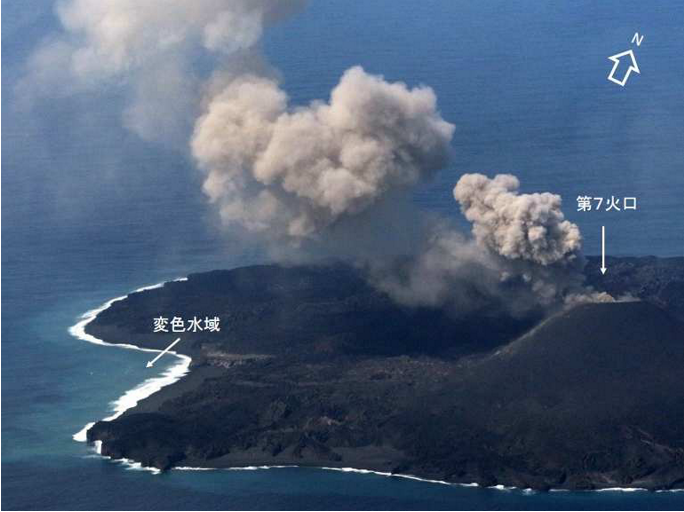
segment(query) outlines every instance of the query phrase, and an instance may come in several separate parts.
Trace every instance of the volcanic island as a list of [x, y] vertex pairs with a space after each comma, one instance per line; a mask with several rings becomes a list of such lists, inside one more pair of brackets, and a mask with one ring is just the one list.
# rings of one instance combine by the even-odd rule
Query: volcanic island
[[602, 276], [597, 259], [590, 258], [585, 268], [586, 284], [616, 297], [628, 294], [635, 300], [582, 304], [547, 315], [512, 316], [486, 309], [461, 316], [447, 309], [401, 306], [369, 284], [362, 271], [344, 264], [300, 266], [261, 265], [195, 274], [158, 288], [134, 293], [103, 311], [85, 327], [88, 333], [110, 343], [128, 343], [162, 351], [177, 335], [151, 332], [152, 319], [161, 316], [219, 316], [221, 332], [185, 333], [175, 349], [192, 358], [190, 374], [147, 398], [115, 420], [98, 422], [86, 433], [89, 442], [100, 441], [102, 455], [133, 460], [164, 470], [180, 466], [216, 468], [285, 465], [364, 469], [456, 483], [525, 488], [583, 490], [622, 487], [654, 490], [684, 488], [684, 258], [608, 258], [609, 272]]

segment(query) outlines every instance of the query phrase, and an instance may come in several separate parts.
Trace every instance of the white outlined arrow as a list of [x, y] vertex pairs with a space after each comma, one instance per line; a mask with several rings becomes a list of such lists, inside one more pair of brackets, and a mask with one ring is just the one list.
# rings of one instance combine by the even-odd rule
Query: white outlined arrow
[[602, 226], [601, 235], [602, 255], [602, 259], [601, 266], [600, 270], [602, 274], [605, 274], [607, 270], [605, 262], [605, 226]]
[[[632, 71], [640, 74], [640, 70], [638, 66], [634, 52], [630, 49], [607, 58], [615, 63], [608, 77], [608, 80], [624, 87]], [[618, 80], [614, 75], [618, 68], [620, 63], [620, 59], [628, 56], [631, 58], [631, 62], [622, 80]]]
[[149, 368], [153, 366], [156, 361], [160, 358], [166, 353], [182, 339], [179, 337], [173, 342], [164, 350], [159, 354], [152, 360], [147, 362], [146, 367]]

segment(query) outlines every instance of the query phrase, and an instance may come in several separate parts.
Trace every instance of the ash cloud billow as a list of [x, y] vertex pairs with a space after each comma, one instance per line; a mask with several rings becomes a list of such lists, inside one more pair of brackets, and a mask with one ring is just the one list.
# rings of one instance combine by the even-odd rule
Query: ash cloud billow
[[403, 83], [388, 83], [382, 77], [368, 74], [358, 66], [346, 71], [326, 102], [316, 101], [304, 108], [288, 108], [287, 97], [274, 81], [250, 75], [238, 77], [208, 101], [206, 111], [197, 122], [191, 147], [200, 167], [208, 173], [203, 187], [211, 200], [219, 206], [223, 220], [286, 242], [314, 236], [343, 217], [357, 215], [372, 207], [385, 195], [396, 189], [406, 188], [431, 175], [446, 164], [453, 127], [438, 115], [434, 92], [428, 87], [409, 88]]
[[460, 204], [462, 212], [473, 225], [472, 231], [478, 243], [504, 258], [534, 262], [544, 266], [559, 263], [572, 263], [577, 257], [581, 248], [581, 235], [577, 226], [566, 220], [561, 209], [561, 196], [549, 193], [520, 194], [518, 191], [520, 183], [515, 176], [508, 174], [498, 175], [491, 179], [481, 174], [466, 174], [460, 178], [453, 191], [454, 197]]

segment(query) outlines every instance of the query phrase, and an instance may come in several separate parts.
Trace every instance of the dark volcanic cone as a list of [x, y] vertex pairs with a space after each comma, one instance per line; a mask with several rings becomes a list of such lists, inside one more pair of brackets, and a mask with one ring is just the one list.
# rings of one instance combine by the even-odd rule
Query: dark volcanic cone
[[[684, 485], [684, 327], [659, 308], [644, 302], [585, 304], [550, 319], [520, 339], [469, 367], [462, 378], [435, 400], [443, 407], [437, 422], [415, 421], [405, 432], [416, 432], [404, 445], [409, 452], [418, 439], [432, 439], [433, 453], [413, 453], [423, 464], [438, 456], [459, 477], [489, 475], [493, 481], [521, 486], [586, 488], [619, 486], [652, 488]], [[429, 412], [425, 410], [415, 418], [426, 418]]]

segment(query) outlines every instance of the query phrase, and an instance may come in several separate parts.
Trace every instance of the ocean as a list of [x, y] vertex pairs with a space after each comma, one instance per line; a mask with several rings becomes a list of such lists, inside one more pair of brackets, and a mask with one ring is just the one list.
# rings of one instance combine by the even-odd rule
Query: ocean
[[[100, 458], [89, 445], [72, 439], [87, 423], [112, 415], [119, 398], [151, 377], [159, 377], [179, 362], [170, 356], [147, 370], [148, 353], [87, 343], [68, 332], [84, 313], [133, 290], [200, 271], [263, 262], [265, 255], [223, 234], [201, 192], [201, 180], [182, 141], [159, 144], [141, 140], [121, 126], [121, 107], [126, 95], [115, 89], [36, 103], [30, 111], [18, 103], [22, 66], [37, 42], [57, 28], [50, 2], [3, 1], [2, 34], [2, 404], [2, 509], [136, 510], [141, 509], [682, 509], [684, 493], [606, 492], [528, 494], [520, 490], [465, 488], [377, 475], [298, 468], [233, 471], [174, 471], [158, 474]], [[600, 252], [600, 226], [606, 225], [609, 255], [684, 255], [684, 24], [684, 3], [616, 1], [599, 2], [398, 2], [312, 2], [304, 12], [267, 32], [263, 44], [268, 59], [282, 73], [282, 85], [296, 104], [325, 97], [347, 67], [358, 64], [388, 79], [433, 86], [444, 118], [456, 125], [452, 164], [414, 196], [420, 207], [451, 217], [465, 227], [450, 192], [462, 172], [512, 172], [520, 178], [523, 192], [552, 191], [562, 196], [567, 217], [581, 226], [587, 255]], [[624, 88], [608, 82], [609, 56], [629, 48], [634, 31], [645, 36], [636, 52], [641, 70]], [[637, 211], [577, 212], [576, 196], [637, 197]]]

